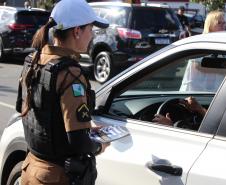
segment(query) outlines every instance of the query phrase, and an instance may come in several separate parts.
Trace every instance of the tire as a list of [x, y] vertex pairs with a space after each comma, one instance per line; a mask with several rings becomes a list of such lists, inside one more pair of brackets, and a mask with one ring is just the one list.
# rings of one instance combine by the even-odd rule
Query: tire
[[110, 79], [113, 76], [114, 72], [112, 61], [111, 57], [109, 52], [102, 51], [104, 52], [100, 52], [95, 58], [94, 63], [94, 76], [97, 82], [98, 81], [100, 83], [104, 83]]
[[17, 163], [13, 168], [11, 172], [7, 181], [7, 185], [20, 185], [20, 179], [22, 171], [21, 169], [23, 161], [21, 161]]

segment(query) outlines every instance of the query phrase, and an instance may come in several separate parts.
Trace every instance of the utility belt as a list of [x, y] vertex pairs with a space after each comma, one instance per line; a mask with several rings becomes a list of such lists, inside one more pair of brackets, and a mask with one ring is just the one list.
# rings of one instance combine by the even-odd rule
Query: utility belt
[[65, 166], [65, 172], [68, 176], [69, 177], [70, 185], [95, 185], [95, 181], [97, 177], [96, 162], [95, 156], [91, 154], [90, 154], [88, 155], [87, 155], [72, 157], [67, 158], [65, 161], [64, 168]]

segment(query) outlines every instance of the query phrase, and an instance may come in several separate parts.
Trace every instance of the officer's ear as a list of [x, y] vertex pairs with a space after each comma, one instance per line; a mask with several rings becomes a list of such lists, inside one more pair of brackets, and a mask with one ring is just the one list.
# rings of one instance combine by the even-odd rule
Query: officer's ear
[[74, 38], [77, 39], [79, 39], [80, 35], [81, 28], [80, 27], [76, 27], [73, 29], [73, 33], [72, 33]]

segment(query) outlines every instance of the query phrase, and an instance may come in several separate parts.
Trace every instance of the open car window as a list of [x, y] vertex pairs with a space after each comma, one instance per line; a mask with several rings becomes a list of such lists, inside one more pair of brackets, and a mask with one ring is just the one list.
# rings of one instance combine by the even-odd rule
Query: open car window
[[[225, 66], [226, 60], [226, 56], [221, 53], [198, 53], [200, 54], [190, 55], [186, 57], [180, 58], [170, 63], [168, 63], [145, 75], [134, 80], [122, 91], [113, 100], [108, 113], [113, 116], [134, 119], [154, 123], [152, 120], [162, 104], [171, 99], [184, 99], [187, 97], [192, 96], [207, 110], [216, 92], [220, 86], [225, 76], [226, 72]], [[183, 114], [180, 110], [176, 110], [175, 106], [169, 106], [169, 111], [172, 111], [175, 117], [179, 115], [180, 119], [185, 118], [188, 114]], [[201, 123], [203, 117], [198, 117], [196, 121], [198, 125], [193, 128], [188, 128], [194, 130], [198, 130], [198, 127]], [[179, 121], [176, 118], [175, 121]]]

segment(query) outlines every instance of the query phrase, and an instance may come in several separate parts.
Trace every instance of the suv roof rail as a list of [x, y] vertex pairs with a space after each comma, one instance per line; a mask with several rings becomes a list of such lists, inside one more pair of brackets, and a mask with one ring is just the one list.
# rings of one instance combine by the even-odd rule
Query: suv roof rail
[[0, 6], [0, 9], [8, 10], [17, 11], [27, 11], [25, 10], [30, 11], [47, 11], [45, 9], [39, 8], [29, 8], [19, 7], [5, 6]]
[[48, 11], [46, 9], [40, 8], [31, 8], [27, 10], [40, 11]]
[[0, 6], [1, 9], [11, 10], [15, 10], [15, 11], [21, 8], [17, 7], [7, 6]]
[[118, 1], [116, 2], [92, 2], [88, 4], [96, 6], [94, 5], [107, 5], [110, 6], [108, 5], [113, 6], [125, 6], [130, 7], [133, 5], [131, 3], [127, 3]]
[[156, 7], [165, 8], [169, 8], [171, 7], [167, 4], [163, 3], [141, 3], [142, 6], [147, 6]]

